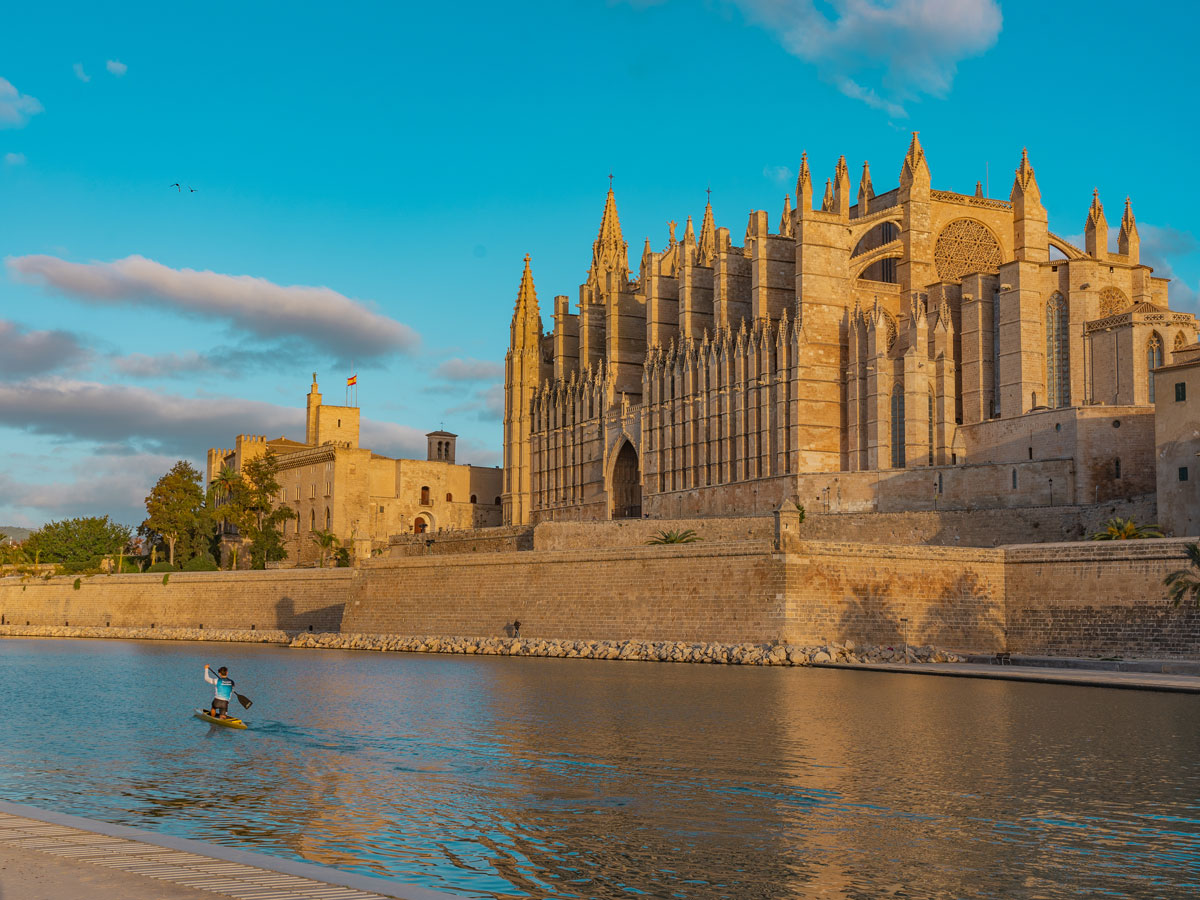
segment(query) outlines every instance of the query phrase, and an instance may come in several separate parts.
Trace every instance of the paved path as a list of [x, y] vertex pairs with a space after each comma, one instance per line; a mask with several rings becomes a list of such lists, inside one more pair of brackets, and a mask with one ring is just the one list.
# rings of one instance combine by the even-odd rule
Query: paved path
[[845, 663], [818, 663], [817, 667], [895, 672], [929, 676], [958, 677], [1076, 685], [1128, 689], [1191, 693], [1200, 694], [1200, 677], [1190, 675], [1138, 672], [1100, 671], [1083, 669], [964, 663], [925, 663], [908, 665], [887, 663], [853, 664]]
[[215, 900], [216, 896], [250, 900], [452, 900], [456, 898], [425, 889], [266, 856], [65, 815], [0, 801], [0, 897], [4, 900], [61, 900], [68, 897], [101, 900]]

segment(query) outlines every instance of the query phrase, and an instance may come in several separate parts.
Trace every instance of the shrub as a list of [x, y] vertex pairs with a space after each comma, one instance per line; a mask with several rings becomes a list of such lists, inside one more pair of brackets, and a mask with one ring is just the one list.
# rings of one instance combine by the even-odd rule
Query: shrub
[[148, 568], [147, 571], [152, 573], [167, 572], [171, 572], [176, 571], [176, 567], [172, 566], [169, 562], [164, 560], [156, 563]]
[[1122, 540], [1160, 538], [1164, 537], [1157, 525], [1141, 525], [1131, 518], [1114, 517], [1108, 520], [1101, 531], [1096, 532], [1091, 535], [1091, 540]]
[[73, 585], [73, 590], [81, 590], [81, 578], [75, 578]]
[[349, 567], [351, 564], [349, 549], [345, 547], [337, 548], [335, 555], [336, 563], [336, 567]]
[[217, 571], [219, 568], [212, 556], [207, 553], [203, 553], [194, 557], [186, 562], [182, 567], [183, 571], [195, 572], [204, 571]]

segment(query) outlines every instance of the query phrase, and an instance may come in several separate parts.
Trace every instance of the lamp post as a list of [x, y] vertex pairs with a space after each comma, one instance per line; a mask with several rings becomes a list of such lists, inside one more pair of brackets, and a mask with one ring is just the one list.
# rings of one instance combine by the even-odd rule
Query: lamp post
[[908, 647], [907, 628], [909, 619], [903, 616], [900, 620], [903, 628], [904, 648], [904, 664], [908, 664]]

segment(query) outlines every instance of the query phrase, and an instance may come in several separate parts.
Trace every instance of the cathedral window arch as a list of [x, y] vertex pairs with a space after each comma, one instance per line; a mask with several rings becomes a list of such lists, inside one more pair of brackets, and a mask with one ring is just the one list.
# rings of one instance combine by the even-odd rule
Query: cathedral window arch
[[1046, 304], [1046, 347], [1047, 401], [1050, 408], [1070, 407], [1070, 372], [1067, 306], [1061, 293], [1055, 292]]
[[934, 465], [935, 435], [934, 423], [935, 415], [935, 396], [932, 387], [928, 393], [928, 463], [930, 466]]
[[981, 272], [997, 272], [1003, 261], [1000, 243], [992, 232], [980, 221], [969, 218], [961, 218], [948, 223], [935, 240], [934, 261], [939, 281], [960, 282], [965, 275]]
[[1152, 332], [1147, 342], [1147, 361], [1149, 394], [1148, 398], [1150, 403], [1155, 402], [1155, 382], [1153, 370], [1163, 365], [1163, 341], [1157, 332]]
[[1173, 353], [1178, 351], [1186, 346], [1187, 341], [1183, 332], [1177, 332], [1173, 342]]
[[905, 468], [905, 406], [903, 385], [898, 383], [893, 386], [891, 401], [891, 444], [892, 468]]

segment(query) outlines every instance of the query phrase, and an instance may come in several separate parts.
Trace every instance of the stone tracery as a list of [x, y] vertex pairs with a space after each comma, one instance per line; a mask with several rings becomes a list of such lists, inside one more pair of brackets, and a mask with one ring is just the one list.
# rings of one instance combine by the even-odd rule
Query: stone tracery
[[997, 271], [1003, 261], [1000, 247], [991, 232], [977, 220], [963, 218], [949, 223], [938, 236], [935, 247], [934, 260], [939, 279], [948, 282], [959, 282], [966, 274]]

